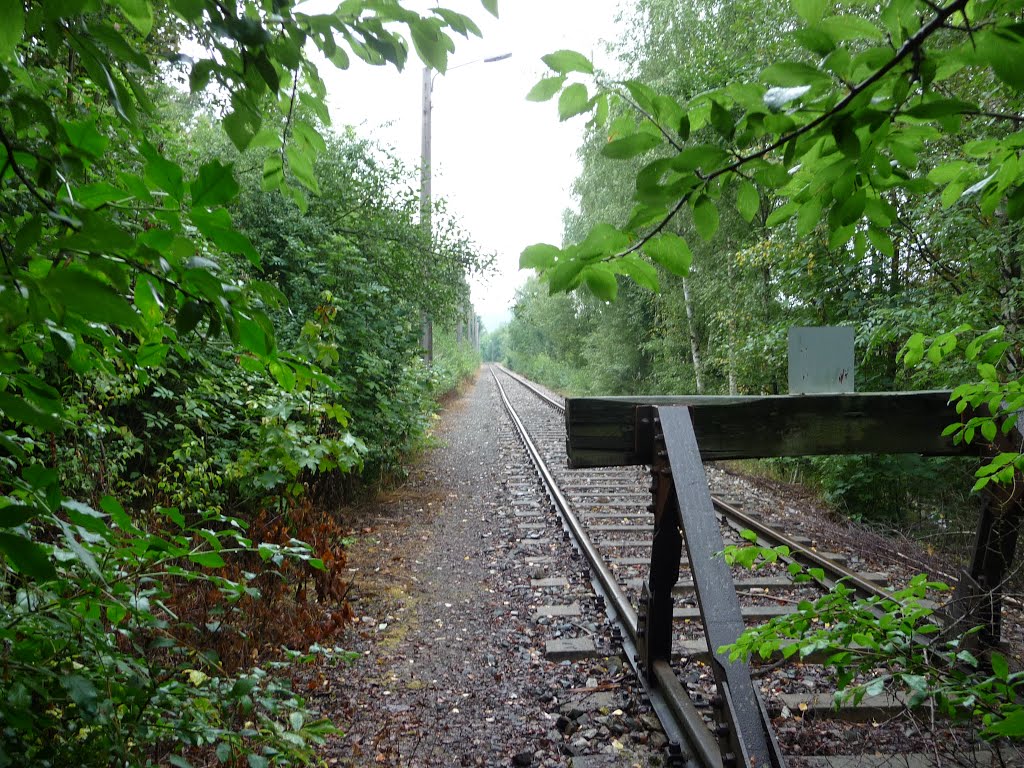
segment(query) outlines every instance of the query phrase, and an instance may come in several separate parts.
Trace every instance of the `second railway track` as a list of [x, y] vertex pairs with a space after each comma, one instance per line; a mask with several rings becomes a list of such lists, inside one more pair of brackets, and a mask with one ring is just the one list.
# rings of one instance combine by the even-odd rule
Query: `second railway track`
[[[730, 749], [728, 735], [708, 705], [721, 702], [704, 635], [702, 618], [684, 549], [674, 595], [671, 662], [658, 662], [645, 669], [637, 649], [645, 640], [645, 586], [650, 576], [653, 517], [651, 474], [640, 466], [574, 470], [566, 468], [566, 434], [562, 400], [499, 366], [490, 369], [504, 403], [542, 479], [547, 494], [579, 552], [617, 642], [640, 677], [669, 739], [670, 764], [729, 768], [741, 763]], [[906, 709], [900, 699], [884, 695], [866, 698], [860, 705], [836, 709], [833, 705], [834, 683], [821, 665], [809, 663], [788, 666], [778, 660], [754, 672], [773, 724], [768, 739], [778, 738], [778, 748], [788, 765], [827, 766], [906, 766], [1006, 764], [1006, 756], [974, 742], [970, 733], [945, 723], [924, 722]], [[735, 567], [732, 573], [744, 622], [757, 623], [791, 611], [802, 600], [815, 598], [839, 578], [863, 595], [885, 597], [887, 573], [866, 571], [848, 564], [849, 552], [821, 552], [800, 531], [781, 531], [742, 511], [742, 502], [726, 497], [713, 496], [723, 543], [739, 544], [741, 530], [754, 530], [763, 546], [787, 545], [795, 560], [824, 571], [823, 584], [794, 583], [784, 563], [755, 573]], [[557, 648], [586, 650], [590, 637], [582, 632], [579, 637], [558, 637]], [[732, 493], [727, 475], [712, 467], [708, 471], [713, 495], [717, 485]]]

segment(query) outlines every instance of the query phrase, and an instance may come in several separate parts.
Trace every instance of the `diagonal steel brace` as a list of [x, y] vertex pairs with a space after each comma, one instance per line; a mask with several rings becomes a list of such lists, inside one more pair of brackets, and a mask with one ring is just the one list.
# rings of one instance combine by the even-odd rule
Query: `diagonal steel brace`
[[685, 542], [706, 638], [713, 659], [712, 666], [719, 693], [716, 702], [721, 713], [720, 742], [724, 765], [783, 768], [785, 764], [748, 664], [731, 661], [717, 649], [733, 641], [745, 628], [730, 569], [719, 553], [725, 548], [687, 406], [657, 407], [656, 456], [656, 529], [649, 586], [652, 599], [648, 603], [647, 630], [650, 634], [645, 645], [652, 652], [648, 664], [667, 656], [671, 646], [671, 587], [678, 576], [680, 549], [677, 540]]

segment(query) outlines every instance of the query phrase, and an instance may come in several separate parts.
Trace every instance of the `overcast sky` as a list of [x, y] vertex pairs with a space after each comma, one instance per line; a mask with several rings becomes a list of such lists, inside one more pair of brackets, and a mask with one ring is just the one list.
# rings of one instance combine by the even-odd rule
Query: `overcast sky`
[[[482, 28], [484, 39], [456, 37], [456, 52], [450, 57], [448, 74], [437, 76], [433, 91], [433, 196], [448, 199], [450, 210], [481, 249], [498, 254], [498, 270], [489, 280], [473, 284], [472, 299], [488, 330], [506, 317], [516, 289], [528, 276], [518, 270], [519, 252], [534, 242], [561, 242], [563, 210], [571, 204], [570, 188], [579, 168], [576, 156], [585, 121], [581, 117], [560, 125], [554, 101], [541, 104], [526, 102], [525, 95], [546, 70], [539, 57], [554, 50], [572, 48], [607, 62], [604, 42], [616, 38], [615, 17], [618, 0], [499, 0], [500, 18], [493, 19], [477, 0], [442, 0], [437, 4], [468, 14]], [[354, 125], [360, 133], [390, 147], [413, 168], [419, 167], [421, 118], [422, 64], [413, 55], [404, 73], [358, 65], [340, 73], [329, 65], [322, 71], [329, 87], [329, 105], [335, 126]], [[513, 57], [500, 62], [457, 65], [511, 52]]]

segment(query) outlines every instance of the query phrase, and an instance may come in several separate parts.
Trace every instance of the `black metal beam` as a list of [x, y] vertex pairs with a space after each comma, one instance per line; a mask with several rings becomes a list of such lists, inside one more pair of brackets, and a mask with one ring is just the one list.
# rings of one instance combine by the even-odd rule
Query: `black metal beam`
[[[734, 764], [746, 766], [783, 766], [784, 760], [773, 740], [770, 722], [766, 721], [761, 700], [746, 663], [732, 661], [717, 649], [735, 641], [745, 628], [730, 568], [720, 554], [724, 548], [719, 522], [713, 506], [689, 409], [684, 406], [658, 407], [657, 412], [671, 473], [678, 521], [687, 550], [706, 638], [713, 657], [712, 665], [723, 701], [721, 705], [729, 731], [724, 735], [732, 745]], [[655, 566], [652, 560], [652, 583]]]

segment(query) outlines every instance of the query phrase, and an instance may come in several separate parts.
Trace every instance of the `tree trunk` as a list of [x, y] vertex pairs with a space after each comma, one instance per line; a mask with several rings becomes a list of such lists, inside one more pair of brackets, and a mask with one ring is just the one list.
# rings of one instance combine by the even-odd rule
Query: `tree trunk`
[[[1022, 273], [1022, 257], [1014, 251], [1007, 249], [1001, 256], [1000, 272], [1002, 279], [999, 289], [1000, 307], [1000, 321], [1005, 328], [1007, 337], [1013, 339], [1020, 330], [1022, 315], [1019, 303], [1015, 300], [1017, 295], [1016, 286], [1020, 284]], [[1012, 346], [1007, 351], [1007, 369], [1012, 374], [1017, 373], [1024, 362], [1021, 358], [1020, 350]]]
[[[737, 395], [736, 369], [736, 355], [735, 351], [736, 337], [736, 329], [735, 312], [732, 307], [729, 307], [727, 317], [728, 370], [728, 389], [730, 395]], [[735, 272], [733, 258], [728, 258], [728, 277], [730, 286], [735, 285]]]
[[693, 311], [688, 278], [682, 278], [684, 303], [687, 319], [690, 344], [696, 384], [697, 394], [703, 394], [704, 390], [699, 347], [698, 340], [693, 317]]

